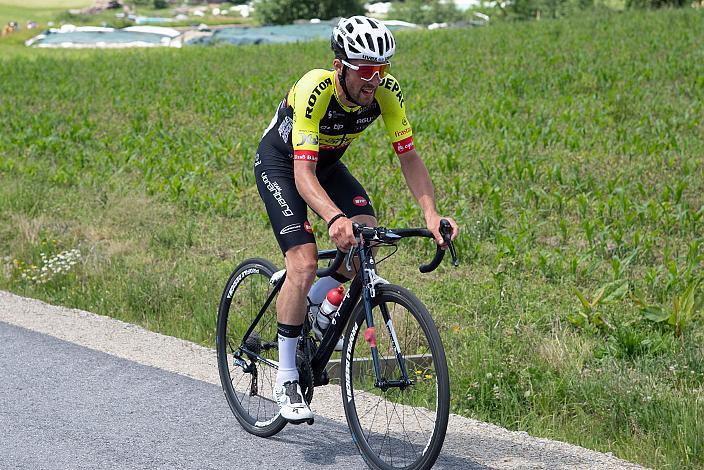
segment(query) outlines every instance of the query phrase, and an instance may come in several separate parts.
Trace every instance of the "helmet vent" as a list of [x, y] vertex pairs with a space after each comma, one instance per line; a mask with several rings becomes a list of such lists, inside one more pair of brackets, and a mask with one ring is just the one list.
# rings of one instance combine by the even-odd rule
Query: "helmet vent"
[[366, 33], [365, 35], [367, 42], [367, 44], [370, 50], [375, 51], [375, 49], [374, 42], [370, 33]]
[[378, 26], [376, 22], [371, 19], [368, 18], [368, 21], [371, 27], [375, 29], [378, 29]]
[[384, 44], [385, 46], [383, 50], [386, 51], [388, 51], [390, 48], [389, 37], [386, 33], [384, 36]]
[[348, 45], [348, 50], [352, 52], [358, 54], [361, 52], [353, 46], [352, 45]]
[[358, 24], [363, 24], [363, 21], [358, 17], [356, 17], [355, 20]]
[[377, 37], [378, 50], [380, 55], [383, 55], [383, 51], [385, 51], [382, 38], [381, 37]]
[[354, 30], [354, 28], [352, 24], [348, 23], [346, 26], [346, 30], [350, 33], [352, 33]]

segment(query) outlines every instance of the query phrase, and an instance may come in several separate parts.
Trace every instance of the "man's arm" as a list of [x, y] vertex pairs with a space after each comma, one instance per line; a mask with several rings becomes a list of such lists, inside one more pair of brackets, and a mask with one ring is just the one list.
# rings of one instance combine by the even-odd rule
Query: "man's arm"
[[294, 161], [294, 174], [296, 187], [299, 193], [307, 204], [311, 208], [327, 222], [334, 216], [341, 212], [341, 211], [330, 198], [327, 193], [322, 187], [315, 173], [316, 164], [314, 162]]
[[[316, 163], [308, 161], [296, 160], [294, 163], [294, 175], [296, 187], [299, 193], [306, 203], [311, 208], [327, 222], [336, 215], [343, 212], [333, 203], [326, 191], [322, 187], [315, 173]], [[353, 235], [352, 226], [349, 220], [345, 216], [337, 219], [329, 229], [329, 235], [336, 246], [344, 251], [348, 250], [351, 246], [356, 245], [356, 241]]]
[[402, 171], [407, 184], [412, 193], [418, 202], [423, 212], [428, 229], [432, 231], [438, 244], [443, 245], [444, 242], [439, 232], [440, 219], [445, 218], [450, 222], [453, 230], [452, 237], [453, 241], [458, 233], [458, 226], [452, 218], [448, 217], [441, 217], [437, 210], [435, 202], [434, 189], [427, 168], [415, 149], [412, 149], [399, 156]]

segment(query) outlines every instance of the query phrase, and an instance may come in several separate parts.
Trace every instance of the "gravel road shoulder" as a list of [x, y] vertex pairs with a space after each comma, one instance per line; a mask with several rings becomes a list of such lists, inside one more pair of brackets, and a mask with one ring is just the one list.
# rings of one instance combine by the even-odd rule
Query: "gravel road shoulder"
[[[0, 291], [0, 321], [22, 327], [141, 364], [158, 368], [213, 384], [219, 384], [215, 350], [179, 339], [148, 331], [141, 327], [84, 311], [49, 305], [43, 302]], [[533, 437], [524, 432], [515, 432], [493, 425], [451, 414], [445, 445], [439, 462], [461, 458], [476, 463], [475, 468], [508, 469], [582, 469], [586, 468], [611, 469], [634, 469], [643, 467], [597, 452], [566, 443]], [[312, 409], [316, 414], [340, 422], [345, 423], [338, 387], [331, 386], [316, 388]]]

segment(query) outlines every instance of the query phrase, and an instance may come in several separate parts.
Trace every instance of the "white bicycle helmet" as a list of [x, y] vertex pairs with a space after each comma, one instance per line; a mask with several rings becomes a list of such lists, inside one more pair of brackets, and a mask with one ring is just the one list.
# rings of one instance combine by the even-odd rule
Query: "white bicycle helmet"
[[348, 59], [357, 59], [383, 63], [389, 62], [395, 51], [395, 41], [392, 34], [386, 26], [376, 19], [363, 16], [353, 16], [347, 19], [342, 18], [333, 30], [331, 38], [331, 46], [336, 55]]

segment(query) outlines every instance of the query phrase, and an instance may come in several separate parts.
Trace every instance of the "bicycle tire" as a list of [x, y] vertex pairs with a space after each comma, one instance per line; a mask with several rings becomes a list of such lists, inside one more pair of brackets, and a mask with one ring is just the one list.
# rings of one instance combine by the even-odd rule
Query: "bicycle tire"
[[[272, 388], [276, 375], [276, 369], [245, 355], [242, 357], [244, 363], [254, 367], [255, 374], [246, 372], [243, 366], [237, 364], [235, 356], [242, 342], [244, 335], [258, 313], [273, 288], [269, 282], [271, 277], [278, 269], [270, 262], [264, 259], [252, 258], [244, 261], [235, 269], [229, 278], [222, 295], [219, 306], [216, 333], [216, 345], [218, 366], [222, 387], [229, 406], [237, 420], [246, 431], [260, 437], [269, 437], [276, 434], [284, 428], [287, 422], [279, 413], [279, 408], [272, 396]], [[275, 298], [249, 338], [252, 347], [261, 349], [260, 355], [278, 363], [278, 343], [273, 347], [277, 340], [276, 329]], [[270, 338], [268, 343], [263, 342], [261, 338]]]
[[[344, 410], [353, 439], [368, 466], [373, 469], [388, 470], [400, 468], [411, 470], [429, 469], [435, 463], [444, 442], [449, 416], [449, 377], [443, 345], [436, 327], [426, 308], [414, 294], [402, 287], [388, 284], [376, 286], [376, 296], [371, 300], [382, 379], [401, 380], [401, 369], [392, 348], [393, 339], [382, 317], [381, 306], [385, 305], [388, 310], [409, 377], [415, 382], [404, 389], [393, 387], [384, 391], [374, 385], [376, 378], [370, 350], [361, 325], [367, 321], [363, 302], [358, 302], [346, 333], [342, 354], [341, 383]], [[373, 422], [380, 414], [379, 421]]]

